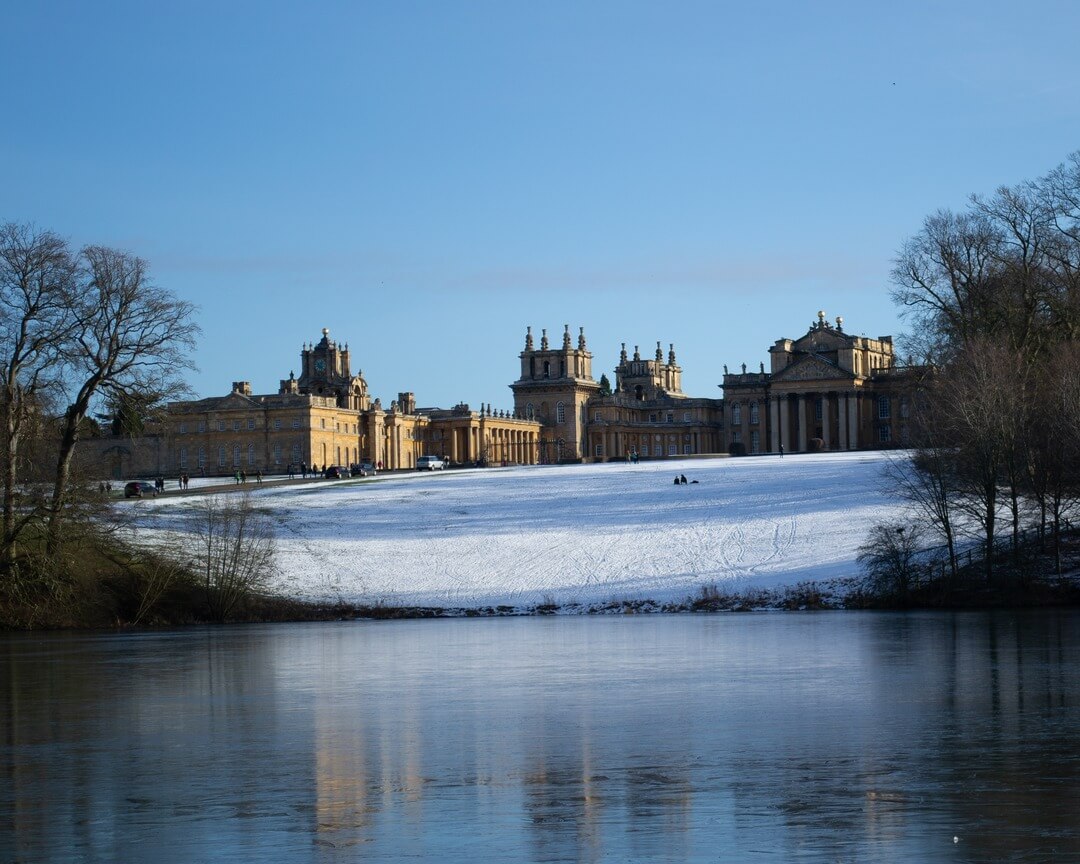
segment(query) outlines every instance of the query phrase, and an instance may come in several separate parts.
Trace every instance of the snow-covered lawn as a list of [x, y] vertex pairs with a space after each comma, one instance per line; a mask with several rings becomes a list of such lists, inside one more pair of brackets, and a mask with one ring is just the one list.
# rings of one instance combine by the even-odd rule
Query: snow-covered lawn
[[[402, 605], [470, 606], [599, 603], [615, 600], [683, 600], [707, 585], [734, 591], [855, 575], [855, 554], [873, 521], [899, 515], [901, 506], [889, 499], [880, 475], [888, 456], [878, 452], [732, 459], [674, 460], [658, 463], [536, 467], [438, 472], [252, 490], [260, 504], [272, 508], [278, 525], [282, 591], [311, 599]], [[198, 499], [174, 497], [140, 502], [144, 532], [179, 524], [175, 517]], [[677, 473], [699, 483], [673, 485]]]

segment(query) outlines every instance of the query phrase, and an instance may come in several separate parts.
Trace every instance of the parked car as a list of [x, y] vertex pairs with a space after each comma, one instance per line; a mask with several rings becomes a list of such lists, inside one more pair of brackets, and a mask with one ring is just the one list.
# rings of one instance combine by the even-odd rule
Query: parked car
[[130, 498], [156, 497], [158, 493], [156, 486], [150, 482], [142, 481], [131, 481], [126, 484], [124, 488], [124, 495], [125, 499]]
[[376, 465], [371, 462], [363, 462], [360, 466], [360, 471], [362, 476], [375, 476], [377, 473]]
[[352, 476], [349, 468], [344, 466], [327, 466], [324, 472], [324, 479], [346, 479]]
[[441, 456], [422, 456], [417, 459], [416, 470], [444, 470], [447, 464]]

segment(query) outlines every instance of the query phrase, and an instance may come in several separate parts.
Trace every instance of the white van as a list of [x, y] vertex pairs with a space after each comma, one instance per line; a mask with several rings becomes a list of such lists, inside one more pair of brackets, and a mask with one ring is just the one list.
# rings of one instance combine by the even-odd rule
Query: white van
[[445, 470], [446, 464], [441, 456], [422, 456], [417, 459], [416, 470]]

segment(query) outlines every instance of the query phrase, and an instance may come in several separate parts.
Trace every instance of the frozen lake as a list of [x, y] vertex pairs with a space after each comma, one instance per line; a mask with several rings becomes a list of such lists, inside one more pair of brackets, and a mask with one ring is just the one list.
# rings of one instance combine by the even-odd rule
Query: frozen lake
[[483, 619], [258, 626], [115, 635], [7, 634], [1, 636], [0, 860], [31, 862], [499, 861], [504, 862], [694, 861], [1055, 862], [1080, 860], [1080, 752], [1080, 612], [954, 614], [780, 613]]

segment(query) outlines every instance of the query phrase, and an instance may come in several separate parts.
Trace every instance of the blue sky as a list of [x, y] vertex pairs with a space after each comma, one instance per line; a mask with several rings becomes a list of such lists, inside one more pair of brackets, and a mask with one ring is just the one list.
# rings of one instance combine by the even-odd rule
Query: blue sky
[[0, 77], [5, 83], [4, 131], [0, 138], [0, 219], [33, 222], [82, 243], [113, 244], [149, 259], [156, 281], [199, 306], [200, 344], [193, 384], [200, 396], [227, 392], [231, 380], [250, 380], [258, 392], [273, 392], [323, 326], [349, 345], [372, 390], [387, 403], [401, 390], [413, 389], [421, 406], [487, 402], [508, 408], [526, 325], [559, 337], [564, 324], [586, 328], [596, 376], [615, 367], [621, 341], [649, 353], [674, 341], [688, 394], [717, 397], [723, 364], [756, 367], [775, 338], [801, 336], [820, 308], [865, 335], [899, 334], [904, 326], [888, 296], [890, 263], [900, 245], [934, 209], [963, 207], [968, 195], [1041, 175], [1080, 147], [1080, 4], [1065, 2], [848, 3], [429, 2], [263, 3], [11, 3], [0, 26]]

